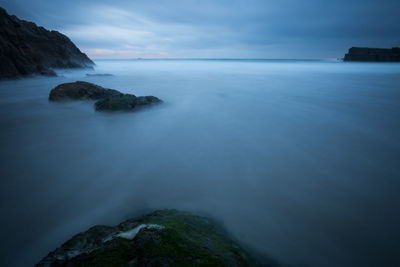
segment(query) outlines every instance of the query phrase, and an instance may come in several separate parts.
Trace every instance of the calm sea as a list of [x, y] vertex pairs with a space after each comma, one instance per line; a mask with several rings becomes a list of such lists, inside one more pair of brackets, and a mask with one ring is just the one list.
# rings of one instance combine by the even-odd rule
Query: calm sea
[[[97, 224], [114, 225], [125, 219], [156, 209], [173, 208], [211, 216], [223, 223], [233, 236], [258, 253], [285, 264], [315, 266], [400, 266], [400, 64], [345, 63], [336, 61], [246, 60], [98, 60], [95, 70], [59, 71], [60, 77], [52, 78], [40, 77], [0, 82], [0, 255], [0, 266], [30, 266], [75, 234]], [[81, 80], [138, 95], [154, 95], [164, 100], [164, 104], [134, 113], [96, 113], [91, 102], [48, 103], [48, 94], [57, 84]], [[110, 74], [114, 76], [86, 77], [87, 73]]]

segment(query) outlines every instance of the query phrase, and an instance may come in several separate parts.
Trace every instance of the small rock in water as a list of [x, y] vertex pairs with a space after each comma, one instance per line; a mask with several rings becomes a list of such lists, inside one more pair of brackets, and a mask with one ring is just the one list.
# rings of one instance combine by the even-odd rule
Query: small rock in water
[[162, 102], [161, 100], [156, 97], [152, 96], [140, 96], [136, 98], [136, 105], [148, 105], [156, 103]]
[[130, 110], [136, 107], [136, 101], [137, 97], [135, 95], [129, 94], [123, 94], [119, 95], [105, 98], [96, 102], [95, 105], [96, 110]]
[[56, 72], [51, 69], [44, 69], [40, 71], [40, 74], [44, 76], [53, 77], [57, 77], [57, 76]]
[[119, 91], [111, 89], [107, 89], [97, 85], [91, 83], [80, 81], [68, 83], [61, 84], [51, 90], [49, 97], [49, 101], [55, 101], [78, 100], [97, 100], [105, 98], [110, 96], [114, 96], [121, 95]]
[[94, 104], [97, 111], [103, 111], [107, 110], [111, 111], [122, 110], [130, 110], [143, 106], [150, 105], [162, 102], [161, 100], [156, 97], [152, 96], [143, 96], [137, 97], [131, 94], [120, 94], [122, 95], [108, 97], [98, 101]]
[[100, 100], [95, 103], [96, 110], [101, 111], [133, 110], [136, 107], [142, 107], [162, 102], [163, 101], [153, 96], [143, 96], [137, 97], [132, 94], [124, 94], [116, 90], [104, 88], [100, 86], [91, 83], [80, 81], [70, 83], [66, 83], [59, 85], [50, 92], [49, 99], [51, 101], [85, 100]]

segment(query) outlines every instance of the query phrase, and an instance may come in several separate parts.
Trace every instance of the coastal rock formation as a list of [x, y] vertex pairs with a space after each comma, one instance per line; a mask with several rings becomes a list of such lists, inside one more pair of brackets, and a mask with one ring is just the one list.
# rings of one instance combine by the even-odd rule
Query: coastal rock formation
[[400, 62], [400, 47], [390, 48], [392, 49], [374, 48], [369, 48], [351, 47], [346, 55], [345, 53], [344, 61], [349, 61], [372, 62]]
[[136, 107], [137, 108], [161, 102], [161, 100], [156, 97], [152, 96], [143, 96], [137, 97], [131, 94], [120, 94], [122, 95], [108, 97], [102, 100], [100, 100], [95, 103], [95, 107], [97, 111], [104, 110], [130, 110]]
[[130, 219], [114, 227], [104, 226], [94, 226], [85, 232], [78, 234], [41, 260], [36, 266], [172, 266], [256, 266], [257, 262], [243, 249], [227, 235], [225, 231], [209, 219], [174, 210], [160, 210], [137, 219]]
[[96, 110], [129, 110], [135, 108], [136, 104], [136, 99], [138, 98], [134, 95], [130, 94], [121, 94], [117, 96], [109, 97], [105, 98], [96, 102], [95, 105]]
[[50, 31], [38, 26], [34, 23], [19, 19], [15, 16], [8, 15], [6, 11], [0, 7], [0, 79], [5, 78], [14, 78], [30, 74], [55, 75], [51, 68], [76, 68], [89, 67], [95, 64], [89, 58], [76, 47], [68, 37], [56, 31]]
[[54, 101], [79, 100], [97, 100], [105, 98], [111, 96], [117, 96], [122, 94], [119, 91], [111, 89], [107, 89], [97, 85], [91, 83], [80, 81], [69, 83], [60, 84], [50, 91], [49, 100]]
[[86, 100], [99, 100], [94, 104], [97, 111], [104, 111], [108, 110], [112, 111], [119, 110], [136, 110], [140, 107], [146, 106], [162, 102], [161, 100], [153, 96], [143, 96], [137, 97], [131, 94], [125, 94], [113, 89], [108, 89], [91, 83], [80, 81], [61, 84], [51, 90], [49, 97], [50, 102], [51, 101]]

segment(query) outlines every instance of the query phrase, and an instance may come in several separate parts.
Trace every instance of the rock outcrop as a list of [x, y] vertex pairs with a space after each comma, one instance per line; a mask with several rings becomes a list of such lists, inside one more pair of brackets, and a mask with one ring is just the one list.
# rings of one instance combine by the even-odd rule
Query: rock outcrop
[[107, 97], [96, 102], [95, 105], [96, 110], [100, 111], [103, 110], [130, 110], [135, 108], [137, 109], [141, 107], [159, 103], [162, 101], [156, 97], [152, 96], [143, 96], [137, 97], [131, 94], [120, 94], [122, 95]]
[[50, 91], [49, 100], [54, 101], [82, 100], [97, 100], [106, 98], [110, 96], [117, 96], [122, 94], [119, 91], [111, 89], [107, 89], [97, 85], [91, 83], [80, 81], [69, 83], [60, 84]]
[[400, 62], [400, 47], [390, 48], [392, 49], [374, 48], [369, 48], [351, 47], [346, 55], [345, 53], [344, 61], [348, 61], [371, 62]]
[[141, 96], [137, 97], [132, 94], [125, 94], [113, 89], [108, 89], [91, 83], [80, 81], [61, 84], [51, 90], [49, 97], [49, 101], [58, 101], [81, 100], [98, 100], [95, 104], [96, 110], [100, 111], [133, 110], [137, 110], [138, 108], [162, 102], [161, 100], [153, 96]]
[[15, 78], [21, 76], [33, 74], [52, 75], [56, 75], [52, 68], [77, 68], [90, 67], [94, 64], [87, 56], [78, 49], [68, 37], [56, 31], [50, 31], [38, 26], [34, 23], [19, 19], [15, 16], [8, 15], [6, 11], [0, 7], [0, 79], [5, 78]]
[[140, 218], [128, 220], [114, 227], [104, 226], [94, 226], [85, 232], [78, 234], [42, 259], [36, 266], [171, 266], [255, 266], [258, 264], [248, 253], [229, 237], [223, 229], [207, 218], [196, 216], [186, 212], [181, 212], [174, 210], [160, 210]]

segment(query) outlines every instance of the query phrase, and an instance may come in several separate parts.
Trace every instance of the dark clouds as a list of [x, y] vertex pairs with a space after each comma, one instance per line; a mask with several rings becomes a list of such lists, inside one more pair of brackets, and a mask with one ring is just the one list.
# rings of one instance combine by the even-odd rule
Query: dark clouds
[[312, 58], [341, 57], [349, 46], [371, 46], [388, 47], [400, 45], [400, 17], [397, 13], [400, 9], [400, 1], [396, 0], [375, 1], [371, 0], [347, 0], [327, 1], [309, 0], [305, 1], [285, 0], [278, 1], [258, 0], [240, 1], [236, 0], [202, 1], [190, 0], [130, 1], [126, 0], [104, 1], [96, 1], [92, 0], [82, 1], [73, 0], [69, 1], [0, 0], [0, 5], [6, 8], [11, 13], [49, 28], [59, 30], [67, 34], [80, 47], [94, 57], [177, 57], [292, 58]]

